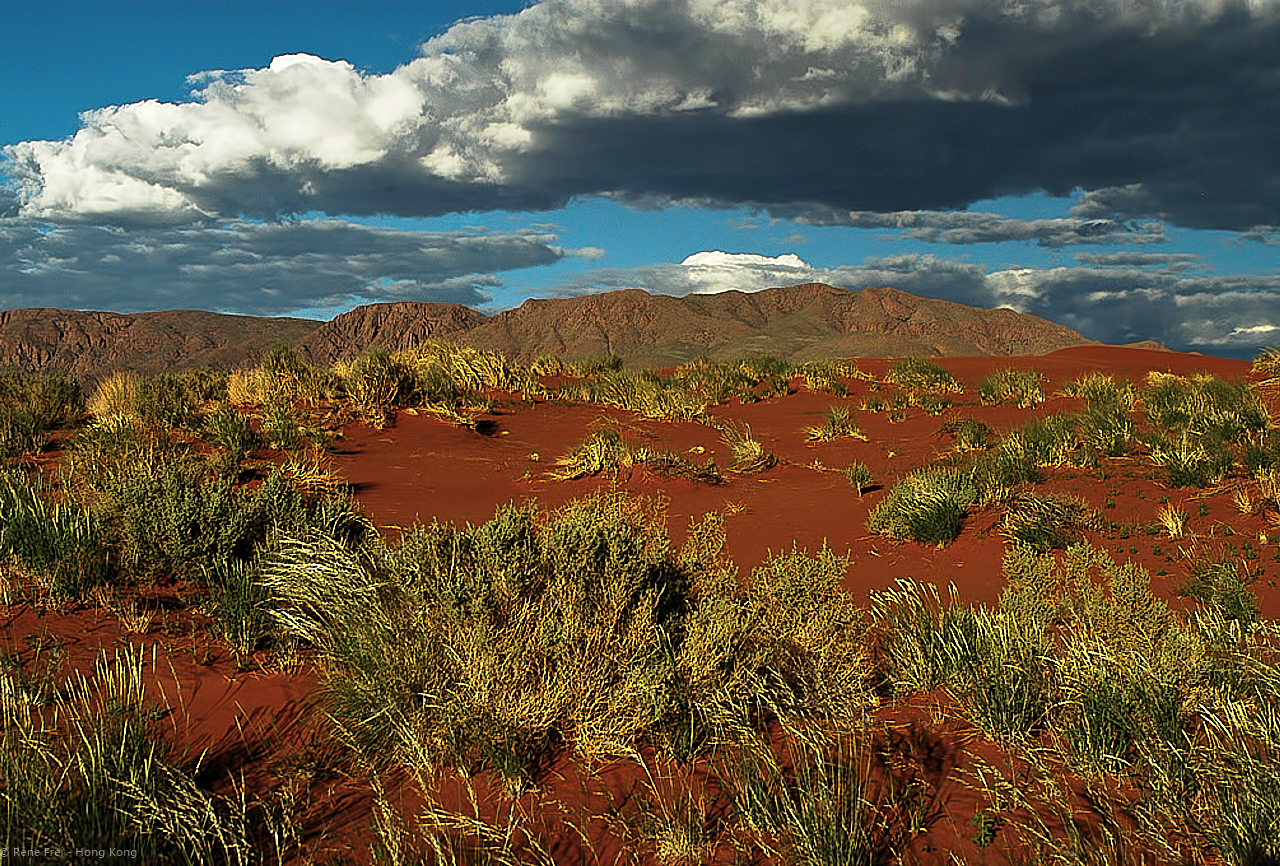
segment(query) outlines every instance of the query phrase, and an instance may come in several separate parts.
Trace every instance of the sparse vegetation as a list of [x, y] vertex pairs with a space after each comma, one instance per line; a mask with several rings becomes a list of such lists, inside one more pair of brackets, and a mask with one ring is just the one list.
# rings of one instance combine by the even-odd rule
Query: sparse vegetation
[[[853, 364], [693, 361], [669, 373], [624, 370], [611, 358], [576, 367], [545, 357], [527, 369], [492, 354], [432, 344], [402, 353], [373, 352], [330, 372], [279, 349], [250, 371], [106, 379], [86, 407], [69, 378], [3, 377], [7, 466], [0, 468], [0, 601], [12, 615], [106, 616], [123, 648], [85, 676], [65, 669], [56, 640], [14, 631], [0, 643], [0, 757], [6, 845], [82, 843], [136, 849], [147, 862], [258, 863], [304, 838], [281, 770], [272, 765], [269, 798], [178, 749], [185, 708], [157, 697], [167, 652], [189, 632], [193, 663], [204, 667], [196, 634], [243, 669], [315, 667], [323, 715], [298, 725], [327, 740], [345, 784], [371, 786], [372, 857], [385, 862], [552, 862], [541, 810], [584, 841], [604, 832], [660, 862], [890, 862], [941, 819], [940, 786], [972, 786], [972, 812], [949, 815], [960, 849], [1039, 862], [1272, 862], [1277, 851], [1280, 628], [1264, 615], [1280, 510], [1280, 443], [1253, 388], [1204, 376], [1153, 376], [1142, 391], [1095, 374], [1064, 388], [1083, 408], [1036, 419], [1001, 435], [972, 417], [905, 430], [929, 464], [904, 473], [897, 441], [848, 447], [869, 460], [840, 470], [798, 461], [799, 437], [780, 434], [774, 456], [743, 420], [759, 407], [715, 408], [786, 395], [793, 381], [897, 414], [943, 412], [957, 389], [914, 359], [883, 383], [869, 383]], [[397, 526], [385, 537], [357, 510], [326, 441], [353, 417], [384, 425], [409, 408], [475, 427], [478, 413], [506, 411], [518, 400], [589, 400], [655, 419], [696, 419], [717, 429], [730, 464], [723, 474], [701, 444], [672, 452], [652, 419], [594, 427], [550, 474], [612, 489], [549, 510], [532, 501], [499, 507], [488, 523]], [[774, 518], [760, 492], [779, 480], [837, 471], [871, 504], [866, 529], [892, 539], [945, 546], [962, 530], [1004, 552], [999, 604], [974, 604], [949, 590], [903, 578], [862, 608], [843, 587], [874, 556], [920, 555], [850, 529], [851, 554], [789, 546], [741, 572], [727, 554], [726, 539]], [[620, 491], [664, 474], [728, 487], [722, 510], [691, 518], [682, 547], [671, 545], [662, 502]], [[587, 816], [554, 797], [566, 777], [598, 796], [602, 761], [644, 775], [634, 794]], [[977, 385], [983, 404], [1038, 405], [1044, 377], [1000, 370]], [[846, 405], [834, 405], [808, 441], [862, 436]], [[1107, 481], [1102, 517], [1073, 495], [1094, 479]], [[1163, 482], [1201, 487], [1196, 521]], [[1157, 583], [1137, 561], [1162, 556]], [[516, 424], [508, 453], [530, 454]], [[685, 424], [670, 438], [716, 434]], [[456, 803], [444, 804], [442, 779], [457, 787]], [[260, 755], [243, 729], [245, 761]], [[537, 375], [566, 380], [549, 392]]]

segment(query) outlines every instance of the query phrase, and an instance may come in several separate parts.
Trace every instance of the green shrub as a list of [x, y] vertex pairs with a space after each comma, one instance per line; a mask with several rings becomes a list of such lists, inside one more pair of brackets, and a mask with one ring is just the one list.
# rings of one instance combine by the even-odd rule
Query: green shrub
[[960, 393], [964, 392], [964, 386], [949, 372], [934, 362], [918, 358], [910, 357], [894, 362], [890, 366], [886, 377], [887, 381], [903, 389]]
[[854, 463], [845, 469], [845, 474], [850, 484], [857, 492], [859, 497], [874, 484], [874, 478], [869, 468], [864, 463]]
[[379, 347], [373, 347], [352, 363], [345, 377], [346, 392], [352, 407], [359, 415], [377, 426], [384, 424], [395, 410], [413, 405], [417, 388], [416, 371], [405, 361]]
[[1044, 395], [1041, 387], [1045, 377], [1040, 371], [1009, 368], [993, 372], [982, 379], [978, 386], [978, 393], [982, 403], [988, 405], [1012, 403], [1023, 409], [1034, 407], [1044, 401]]
[[76, 599], [107, 579], [109, 565], [98, 520], [91, 512], [72, 501], [54, 500], [52, 492], [38, 473], [15, 468], [0, 470], [0, 553], [13, 556], [21, 568], [37, 579], [54, 599]]
[[951, 542], [959, 534], [961, 518], [979, 501], [980, 491], [969, 473], [952, 469], [928, 469], [918, 471], [901, 479], [869, 514], [867, 528], [872, 531], [899, 539], [941, 545]]
[[1020, 491], [1012, 494], [1003, 502], [1002, 529], [1011, 540], [1041, 552], [1053, 549], [1064, 549], [1083, 540], [1083, 530], [1098, 527], [1098, 517], [1083, 501], [1075, 497], [1053, 494], [1044, 494], [1032, 491]]
[[678, 556], [670, 549], [661, 515], [644, 502], [613, 494], [574, 502], [553, 513], [505, 505], [483, 526], [416, 528], [395, 548], [357, 546], [316, 533], [285, 543], [263, 559], [262, 579], [273, 595], [273, 615], [286, 634], [315, 643], [321, 653], [327, 707], [357, 749], [404, 766], [479, 766], [498, 774], [514, 790], [524, 789], [552, 744], [560, 741], [584, 757], [628, 754], [645, 739], [688, 756], [712, 739], [745, 729], [768, 707], [786, 713], [814, 707], [836, 713], [867, 705], [860, 637], [851, 600], [835, 590], [848, 562], [827, 552], [813, 558], [797, 551], [759, 568], [747, 591], [723, 576], [719, 527], [709, 522], [691, 533], [690, 547]]
[[1226, 442], [1214, 435], [1199, 435], [1189, 432], [1169, 436], [1153, 430], [1147, 437], [1152, 462], [1167, 469], [1170, 485], [1178, 488], [1189, 487], [1203, 488], [1221, 481], [1229, 474], [1234, 464], [1234, 460]]
[[196, 415], [196, 402], [182, 378], [167, 373], [138, 379], [135, 385], [133, 407], [136, 414], [146, 423], [166, 429], [186, 428]]
[[[1187, 561], [1188, 575], [1179, 588], [1179, 595], [1190, 598], [1212, 607], [1224, 620], [1240, 622], [1248, 626], [1259, 621], [1258, 597], [1248, 588], [1249, 576], [1244, 561], [1236, 561], [1220, 552], [1214, 553], [1202, 547], [1192, 547]], [[1246, 572], [1242, 578], [1241, 569]]]
[[1149, 420], [1171, 432], [1213, 437], [1228, 442], [1234, 442], [1246, 435], [1262, 433], [1269, 426], [1270, 418], [1258, 395], [1243, 381], [1228, 382], [1209, 375], [1198, 375], [1186, 378], [1169, 374], [1152, 374], [1148, 378], [1148, 385], [1140, 392]]
[[759, 842], [778, 847], [782, 862], [839, 866], [895, 862], [922, 826], [928, 808], [918, 787], [887, 773], [884, 779], [872, 781], [873, 756], [867, 745], [854, 743], [847, 734], [839, 733], [830, 744], [821, 735], [803, 739], [798, 733], [787, 738], [787, 755], [781, 759], [762, 744], [736, 750], [717, 774], [720, 784], [732, 797], [735, 810]]
[[1010, 449], [1021, 453], [1030, 465], [1038, 467], [1053, 467], [1080, 461], [1079, 439], [1076, 434], [1075, 419], [1065, 415], [1051, 415], [1040, 419], [1033, 419], [1009, 434], [1006, 441]]
[[10, 373], [0, 373], [0, 461], [39, 451], [45, 442], [49, 430], [73, 426], [86, 407], [78, 384], [68, 376], [57, 372], [42, 376], [28, 376]]
[[1134, 422], [1130, 414], [1135, 402], [1135, 391], [1131, 382], [1117, 383], [1111, 376], [1093, 372], [1070, 383], [1063, 390], [1064, 395], [1084, 398], [1085, 406], [1075, 415], [1076, 433], [1082, 445], [1096, 453], [1114, 457], [1127, 454], [1135, 432]]
[[200, 434], [209, 442], [224, 450], [236, 461], [249, 457], [257, 447], [257, 439], [249, 418], [228, 405], [221, 405], [203, 418]]
[[613, 354], [602, 356], [589, 356], [572, 363], [573, 369], [576, 375], [582, 377], [589, 377], [604, 373], [616, 373], [622, 371], [624, 364], [623, 358]]
[[649, 418], [669, 420], [690, 420], [703, 415], [708, 404], [708, 399], [686, 390], [677, 383], [647, 371], [603, 371], [594, 375], [586, 384], [586, 397], [592, 402], [635, 412]]
[[261, 440], [272, 450], [294, 451], [302, 447], [307, 438], [303, 416], [294, 403], [288, 402], [266, 403], [259, 412], [260, 421], [259, 434]]

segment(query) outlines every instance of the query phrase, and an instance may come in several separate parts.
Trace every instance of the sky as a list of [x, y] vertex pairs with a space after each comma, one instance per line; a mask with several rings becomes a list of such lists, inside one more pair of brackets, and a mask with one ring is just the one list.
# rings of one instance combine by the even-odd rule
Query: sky
[[1245, 358], [1280, 341], [1280, 0], [417, 0], [7, 0], [0, 46], [0, 309], [51, 307], [129, 312], [175, 308], [327, 318], [366, 302], [402, 300], [460, 302], [490, 314], [535, 297], [565, 297], [624, 288], [679, 295], [820, 281], [853, 289], [888, 285], [917, 295], [1037, 314], [1110, 344], [1155, 339], [1174, 349]]

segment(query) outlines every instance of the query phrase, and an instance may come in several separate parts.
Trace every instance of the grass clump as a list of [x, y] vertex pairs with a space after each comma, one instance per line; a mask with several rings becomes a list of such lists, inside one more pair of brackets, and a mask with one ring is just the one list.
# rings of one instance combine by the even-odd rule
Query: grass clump
[[0, 774], [6, 782], [0, 789], [3, 817], [3, 844], [9, 850], [67, 849], [68, 845], [92, 851], [115, 850], [139, 862], [193, 864], [246, 864], [254, 861], [248, 836], [245, 804], [209, 793], [197, 783], [200, 768], [184, 768], [172, 755], [158, 720], [171, 716], [172, 707], [148, 699], [146, 667], [141, 651], [127, 646], [113, 655], [99, 654], [91, 677], [78, 675], [51, 694], [51, 706], [42, 710], [27, 703], [8, 673], [0, 681]]
[[884, 780], [872, 781], [875, 756], [869, 744], [856, 742], [849, 733], [828, 734], [807, 732], [789, 735], [785, 759], [761, 744], [737, 750], [718, 774], [722, 786], [732, 794], [735, 809], [763, 849], [781, 862], [841, 866], [894, 862], [922, 826], [927, 808], [920, 786], [888, 774]]
[[865, 441], [867, 437], [862, 432], [857, 423], [852, 420], [850, 410], [846, 406], [834, 405], [828, 408], [823, 424], [819, 426], [812, 426], [805, 428], [806, 439], [811, 442], [826, 442], [841, 438], [853, 438]]
[[20, 570], [33, 579], [55, 600], [76, 599], [107, 579], [108, 559], [104, 544], [104, 535], [98, 517], [74, 501], [57, 499], [38, 472], [30, 472], [21, 468], [0, 469], [0, 553], [12, 558]]
[[934, 362], [914, 357], [910, 357], [895, 362], [890, 366], [886, 377], [887, 381], [905, 390], [919, 390], [935, 392], [963, 393], [965, 387], [952, 374]]
[[729, 471], [739, 474], [757, 474], [767, 471], [777, 465], [777, 457], [765, 449], [763, 445], [752, 436], [750, 427], [747, 423], [730, 421], [718, 426], [721, 433], [721, 440], [730, 449], [731, 459]]
[[903, 477], [872, 510], [868, 517], [867, 528], [871, 531], [895, 538], [942, 546], [953, 540], [959, 534], [961, 519], [979, 501], [980, 492], [971, 474], [957, 469], [924, 469]]
[[1083, 540], [1083, 534], [1086, 529], [1097, 529], [1100, 522], [1096, 514], [1081, 500], [1075, 497], [1031, 491], [1015, 491], [1003, 501], [1002, 530], [1013, 543], [1025, 545], [1041, 553], [1054, 549], [1064, 549]]
[[991, 447], [994, 441], [994, 433], [991, 427], [985, 423], [977, 419], [966, 417], [949, 421], [941, 427], [941, 432], [951, 436], [956, 450], [961, 452], [972, 451], [983, 451]]
[[1179, 595], [1193, 599], [1214, 609], [1224, 620], [1242, 623], [1247, 626], [1259, 622], [1258, 599], [1249, 587], [1253, 579], [1245, 560], [1234, 560], [1220, 550], [1215, 551], [1198, 541], [1180, 550], [1187, 565], [1187, 576], [1178, 589]]
[[413, 405], [416, 397], [417, 385], [414, 368], [403, 359], [375, 346], [349, 365], [343, 376], [347, 396], [355, 413], [376, 427], [384, 427], [396, 411]]
[[985, 405], [994, 405], [1011, 403], [1022, 409], [1030, 408], [1038, 405], [1045, 400], [1042, 387], [1045, 377], [1040, 371], [1008, 368], [993, 372], [982, 379], [978, 386], [978, 392], [981, 402]]
[[570, 480], [607, 473], [615, 477], [630, 471], [633, 467], [640, 466], [662, 475], [686, 478], [693, 481], [710, 484], [722, 484], [726, 481], [711, 457], [700, 467], [668, 449], [655, 450], [646, 446], [638, 446], [626, 441], [616, 429], [606, 427], [596, 430], [573, 450], [556, 462], [557, 468], [550, 473], [552, 478], [559, 480]]

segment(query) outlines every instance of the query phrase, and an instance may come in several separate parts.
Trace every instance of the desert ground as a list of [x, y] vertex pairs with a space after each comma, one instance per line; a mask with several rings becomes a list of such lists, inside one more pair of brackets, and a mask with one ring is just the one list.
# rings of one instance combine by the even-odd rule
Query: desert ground
[[[555, 361], [441, 393], [425, 358], [377, 355], [336, 370], [329, 390], [272, 392], [296, 359], [187, 387], [187, 406], [158, 412], [155, 392], [124, 376], [11, 452], [0, 507], [4, 583], [0, 617], [4, 686], [4, 848], [36, 852], [118, 849], [158, 862], [367, 863], [1274, 863], [1280, 854], [1276, 631], [1280, 613], [1280, 447], [1271, 366], [1170, 352], [1083, 345], [1039, 356], [933, 358], [922, 381], [906, 379], [901, 359], [784, 366], [714, 393], [687, 375], [653, 402], [606, 358], [584, 367]], [[193, 467], [183, 479], [199, 500], [173, 506], [174, 487], [137, 477], [170, 461]], [[53, 527], [83, 515], [90, 541], [18, 527], [31, 514]], [[923, 505], [902, 505], [923, 469], [951, 479]], [[279, 519], [263, 490], [283, 477], [298, 518]], [[1018, 391], [998, 391], [992, 374], [1030, 370]], [[183, 520], [150, 528], [144, 516], [178, 509]], [[1124, 429], [1097, 433], [1104, 412]], [[69, 802], [67, 818], [36, 816]]]

